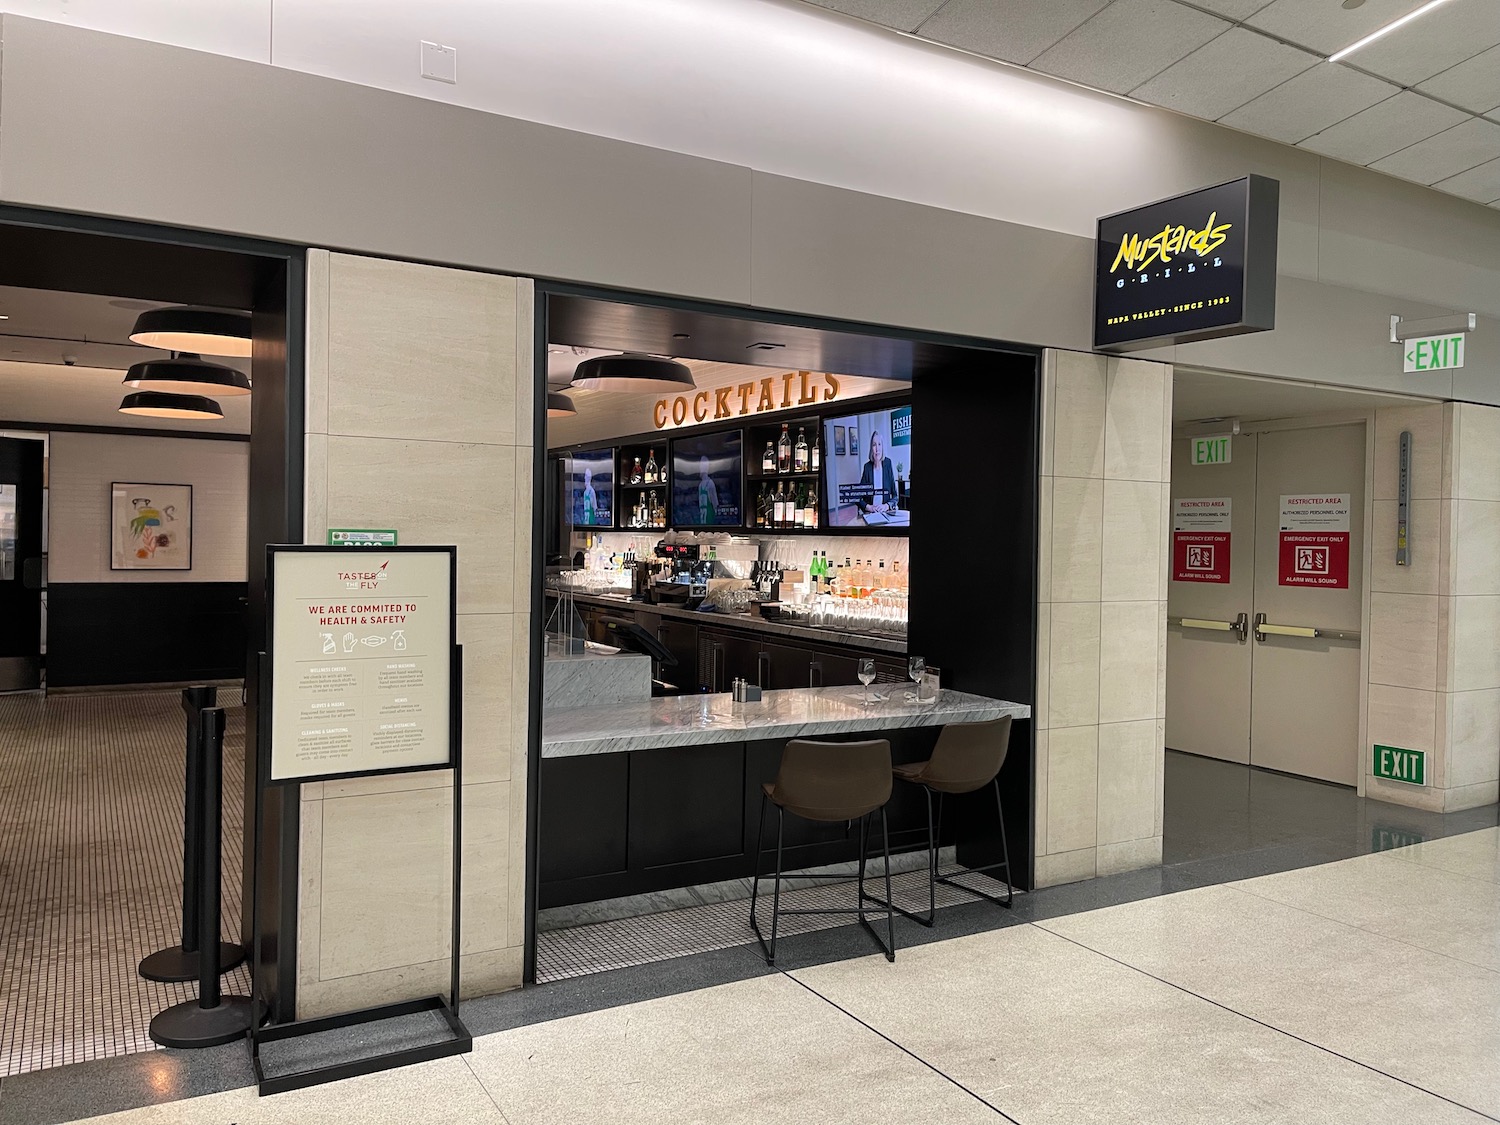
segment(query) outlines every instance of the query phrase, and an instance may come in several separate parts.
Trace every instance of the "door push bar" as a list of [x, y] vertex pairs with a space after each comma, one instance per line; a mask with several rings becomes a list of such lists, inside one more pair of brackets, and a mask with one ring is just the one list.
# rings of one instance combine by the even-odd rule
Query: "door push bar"
[[1358, 630], [1332, 629], [1321, 629], [1316, 627], [1274, 624], [1267, 623], [1265, 613], [1257, 613], [1254, 630], [1257, 642], [1264, 642], [1268, 635], [1286, 636], [1305, 638], [1324, 638], [1337, 640], [1358, 641], [1362, 638]]
[[1241, 643], [1247, 639], [1249, 624], [1247, 613], [1240, 613], [1235, 620], [1231, 621], [1182, 617], [1170, 618], [1168, 623], [1186, 628], [1235, 633]]

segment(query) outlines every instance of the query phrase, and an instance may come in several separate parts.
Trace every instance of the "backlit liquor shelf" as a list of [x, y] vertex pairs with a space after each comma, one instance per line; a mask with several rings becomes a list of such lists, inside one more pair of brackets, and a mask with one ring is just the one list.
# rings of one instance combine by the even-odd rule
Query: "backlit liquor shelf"
[[909, 531], [912, 507], [911, 408], [909, 394], [873, 396], [840, 404], [840, 409], [776, 418], [770, 422], [710, 425], [581, 445], [552, 451], [563, 524], [573, 533], [622, 530], [731, 531], [905, 536]]

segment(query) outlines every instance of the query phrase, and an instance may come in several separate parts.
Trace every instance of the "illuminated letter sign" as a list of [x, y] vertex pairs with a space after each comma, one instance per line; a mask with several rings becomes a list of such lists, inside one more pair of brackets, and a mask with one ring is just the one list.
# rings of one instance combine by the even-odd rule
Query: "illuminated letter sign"
[[1254, 175], [1099, 219], [1097, 235], [1094, 344], [1099, 348], [1126, 350], [1274, 329], [1279, 182]]

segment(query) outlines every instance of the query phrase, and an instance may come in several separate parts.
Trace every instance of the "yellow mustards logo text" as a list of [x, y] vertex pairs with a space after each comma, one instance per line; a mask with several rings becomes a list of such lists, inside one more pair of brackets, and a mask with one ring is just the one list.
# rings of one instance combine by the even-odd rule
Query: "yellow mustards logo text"
[[1114, 273], [1123, 265], [1130, 270], [1143, 270], [1157, 262], [1168, 263], [1177, 255], [1192, 252], [1201, 258], [1210, 254], [1224, 243], [1232, 227], [1230, 223], [1217, 224], [1217, 211], [1211, 212], [1202, 229], [1168, 225], [1158, 232], [1144, 239], [1138, 234], [1128, 234], [1122, 237], [1120, 247], [1110, 272]]

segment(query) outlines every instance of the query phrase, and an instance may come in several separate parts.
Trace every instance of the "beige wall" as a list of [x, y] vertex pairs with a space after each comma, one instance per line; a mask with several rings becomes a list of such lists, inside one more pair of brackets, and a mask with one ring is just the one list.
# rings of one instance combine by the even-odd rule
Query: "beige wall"
[[[1041, 222], [1043, 212], [1064, 230], [1089, 230], [1096, 215], [1256, 171], [1282, 181], [1278, 331], [1186, 345], [1149, 358], [1243, 372], [1300, 376], [1316, 370], [1319, 381], [1500, 402], [1500, 354], [1480, 343], [1500, 336], [1500, 213], [1371, 171], [1163, 111], [998, 67], [989, 75], [1002, 102], [1027, 108], [1002, 117], [983, 143], [989, 153], [1014, 152], [987, 197], [1000, 217], [948, 210], [448, 105], [271, 66], [7, 15], [0, 24], [0, 195], [6, 202], [269, 237], [298, 243], [1063, 348], [1090, 347], [1091, 241]], [[1424, 316], [1465, 308], [1482, 313], [1465, 370], [1404, 376], [1388, 337], [1388, 315]], [[1110, 123], [1099, 145], [1052, 123], [1079, 118]], [[160, 135], [193, 137], [193, 145], [141, 145], [143, 119]], [[879, 159], [926, 168], [898, 147]]]
[[[1365, 794], [1380, 799], [1444, 812], [1490, 804], [1500, 798], [1500, 409], [1449, 403], [1376, 410], [1375, 423], [1367, 737], [1361, 751]], [[1394, 564], [1399, 436], [1404, 429], [1413, 435], [1413, 460], [1410, 485], [1411, 566]], [[1427, 752], [1427, 784], [1419, 787], [1372, 777], [1374, 743]]]
[[[141, 582], [245, 582], [246, 572], [249, 444], [244, 442], [80, 433], [57, 431], [50, 433], [48, 581], [55, 583]], [[192, 569], [187, 571], [111, 571], [111, 483], [118, 481], [192, 485]]]
[[[458, 639], [464, 647], [464, 815], [462, 971], [465, 994], [485, 994], [520, 985], [522, 966], [531, 568], [533, 286], [523, 279], [313, 251], [308, 264], [306, 539], [320, 543], [328, 526], [396, 528], [402, 544], [458, 545]], [[302, 786], [297, 1015], [301, 1018], [446, 990], [449, 967], [451, 773], [444, 771]]]
[[1166, 536], [1170, 470], [1171, 368], [1162, 364], [1050, 350], [1045, 354], [1042, 422], [1036, 732], [1036, 883], [1046, 886], [1158, 864], [1161, 860], [1167, 570]]

